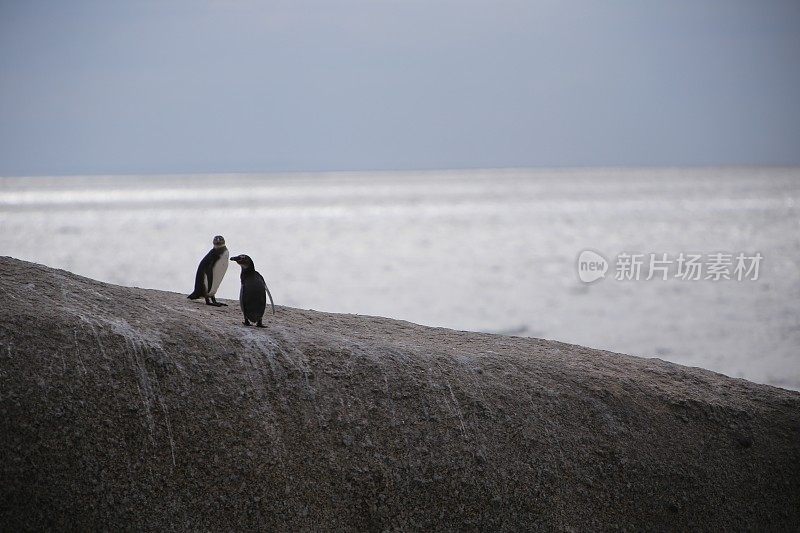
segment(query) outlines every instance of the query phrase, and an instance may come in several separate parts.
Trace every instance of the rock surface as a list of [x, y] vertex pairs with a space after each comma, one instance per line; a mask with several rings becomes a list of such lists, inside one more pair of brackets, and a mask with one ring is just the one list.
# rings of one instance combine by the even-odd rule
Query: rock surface
[[143, 529], [390, 530], [394, 529], [575, 530], [798, 530], [800, 526], [800, 393], [733, 379], [707, 371], [550, 341], [438, 329], [382, 318], [324, 313], [280, 307], [264, 329], [244, 328], [236, 302], [225, 308], [211, 308], [179, 294], [110, 285], [9, 257], [0, 259], [0, 450], [2, 463], [0, 522], [4, 529]]

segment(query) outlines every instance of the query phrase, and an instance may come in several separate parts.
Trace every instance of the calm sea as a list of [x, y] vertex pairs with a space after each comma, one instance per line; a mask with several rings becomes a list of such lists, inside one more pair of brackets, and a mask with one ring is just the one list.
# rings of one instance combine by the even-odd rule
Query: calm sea
[[[759, 382], [800, 390], [800, 169], [624, 169], [451, 171], [266, 175], [130, 176], [0, 179], [0, 253], [118, 284], [190, 293], [197, 263], [218, 233], [225, 236], [232, 254], [248, 253], [267, 280], [276, 303], [308, 309], [386, 316], [429, 325], [546, 338], [698, 366]], [[708, 269], [714, 253], [731, 254], [732, 265], [717, 261], [734, 279], [681, 280], [672, 262], [665, 281], [660, 274], [646, 281], [651, 253], [673, 262], [680, 253], [700, 255], [702, 267]], [[577, 255], [589, 248], [609, 261], [605, 278], [586, 285], [577, 276]], [[615, 280], [620, 254], [643, 254], [640, 280]], [[757, 278], [735, 279], [735, 256], [762, 254]], [[229, 299], [238, 296], [238, 268], [229, 270], [218, 294]]]

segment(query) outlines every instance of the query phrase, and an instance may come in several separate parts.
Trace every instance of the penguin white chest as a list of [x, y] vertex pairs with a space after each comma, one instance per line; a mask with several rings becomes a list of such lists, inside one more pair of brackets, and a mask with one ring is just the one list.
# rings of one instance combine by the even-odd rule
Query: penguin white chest
[[213, 276], [212, 285], [208, 293], [209, 296], [214, 296], [228, 268], [229, 256], [227, 248], [220, 256], [213, 267]]

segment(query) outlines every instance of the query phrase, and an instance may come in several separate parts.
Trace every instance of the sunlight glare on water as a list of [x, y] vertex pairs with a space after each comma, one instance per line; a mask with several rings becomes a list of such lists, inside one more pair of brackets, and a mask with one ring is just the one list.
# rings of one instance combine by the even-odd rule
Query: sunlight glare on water
[[[267, 280], [278, 304], [336, 312], [381, 315], [429, 325], [548, 338], [637, 355], [652, 356], [775, 385], [800, 389], [800, 169], [654, 169], [512, 170], [248, 175], [59, 177], [0, 179], [1, 254], [50, 265], [107, 282], [190, 293], [198, 260], [209, 250], [213, 235], [224, 234], [231, 254], [248, 253]], [[615, 281], [611, 271], [605, 279], [587, 286], [576, 277], [576, 258], [583, 249], [596, 250], [611, 260], [620, 252], [663, 253], [759, 252], [765, 257], [758, 281]], [[238, 273], [232, 265], [217, 296], [237, 298]]]

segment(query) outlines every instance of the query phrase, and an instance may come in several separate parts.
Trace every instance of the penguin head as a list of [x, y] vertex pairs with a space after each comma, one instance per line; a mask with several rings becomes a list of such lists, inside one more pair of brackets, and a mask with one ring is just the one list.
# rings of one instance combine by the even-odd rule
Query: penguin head
[[213, 243], [214, 247], [221, 247], [225, 246], [225, 240], [223, 236], [219, 235], [218, 235], [213, 238]]
[[243, 268], [253, 268], [254, 264], [251, 258], [246, 255], [242, 254], [237, 256], [230, 258], [231, 261], [235, 261]]

